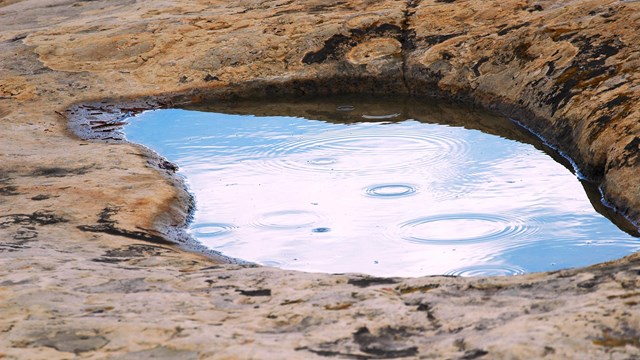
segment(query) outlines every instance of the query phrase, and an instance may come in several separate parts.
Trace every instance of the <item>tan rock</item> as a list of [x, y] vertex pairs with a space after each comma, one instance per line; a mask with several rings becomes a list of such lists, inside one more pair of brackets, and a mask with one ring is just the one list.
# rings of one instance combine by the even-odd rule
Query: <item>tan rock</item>
[[253, 0], [235, 1], [23, 0], [0, 0], [0, 188], [9, 189], [0, 196], [0, 357], [37, 359], [90, 358], [319, 358], [329, 356], [351, 358], [535, 358], [624, 359], [640, 356], [639, 255], [635, 254], [613, 262], [580, 269], [505, 278], [453, 278], [381, 279], [352, 275], [309, 274], [225, 262], [223, 257], [186, 251], [182, 232], [190, 199], [167, 165], [139, 146], [115, 141], [83, 140], [68, 129], [69, 119], [110, 120], [126, 111], [197, 100], [280, 94], [307, 95], [341, 92], [397, 92], [447, 96], [475, 102], [518, 119], [573, 158], [587, 176], [601, 183], [605, 199], [633, 221], [640, 221], [640, 110], [637, 104], [640, 97], [640, 1], [596, 0], [323, 1]]

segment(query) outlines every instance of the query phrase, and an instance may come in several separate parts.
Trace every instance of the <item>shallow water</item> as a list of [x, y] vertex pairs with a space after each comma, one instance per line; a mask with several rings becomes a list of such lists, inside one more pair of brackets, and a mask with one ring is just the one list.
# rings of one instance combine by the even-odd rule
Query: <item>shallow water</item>
[[[477, 275], [507, 275], [588, 265], [618, 258], [640, 249], [640, 242], [595, 211], [579, 179], [569, 170], [541, 150], [545, 147], [536, 139], [506, 119], [456, 105], [428, 104], [399, 99], [361, 100], [348, 98], [306, 103], [212, 105], [208, 110], [241, 113], [237, 115], [181, 109], [149, 111], [135, 117], [126, 128], [127, 139], [150, 147], [178, 165], [196, 199], [197, 208], [190, 232], [202, 243], [229, 256], [288, 269], [335, 273], [358, 272], [381, 276], [418, 276], [432, 274]], [[252, 112], [262, 116], [245, 115]]]

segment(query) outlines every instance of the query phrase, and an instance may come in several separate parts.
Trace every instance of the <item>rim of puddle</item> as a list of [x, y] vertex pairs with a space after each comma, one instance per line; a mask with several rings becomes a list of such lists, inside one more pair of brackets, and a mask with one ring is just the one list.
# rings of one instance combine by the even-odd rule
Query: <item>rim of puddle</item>
[[[229, 114], [240, 112], [257, 115], [254, 110], [240, 110], [240, 108], [246, 109], [247, 103], [252, 103], [256, 106], [262, 106], [269, 105], [264, 112], [272, 111], [276, 108], [278, 113], [293, 111], [300, 104], [307, 104], [318, 99], [297, 99], [289, 104], [290, 109], [283, 109], [282, 102], [276, 101], [261, 102], [253, 100], [212, 104], [188, 104], [180, 106], [156, 106], [155, 108], [179, 108], [193, 110], [204, 108], [208, 111], [216, 111]], [[634, 236], [638, 236], [638, 228], [623, 216], [610, 207], [603, 200], [598, 184], [581, 177], [580, 180], [589, 200], [596, 211], [606, 217], [622, 230]], [[515, 140], [531, 144], [538, 149], [543, 151], [555, 161], [561, 164], [576, 174], [575, 164], [563, 154], [549, 145], [537, 135], [520, 124], [516, 122], [526, 136], [526, 140], [516, 139]], [[416, 191], [413, 184], [380, 184], [374, 187], [363, 189], [365, 194], [371, 196], [411, 196]], [[115, 124], [109, 130], [111, 135], [121, 133], [121, 123], [133, 114], [129, 111], [124, 113], [114, 121], [106, 121], [105, 124]], [[362, 117], [368, 121], [376, 121], [387, 122], [399, 117], [400, 113], [388, 113], [384, 115], [370, 115]], [[218, 254], [217, 251], [204, 247], [196, 240], [196, 244], [188, 244], [188, 248], [201, 252]], [[333, 103], [346, 103], [362, 97], [350, 95], [346, 101], [344, 96], [333, 97]], [[414, 101], [433, 101], [430, 99], [402, 97], [405, 106], [415, 106]], [[453, 270], [444, 275], [475, 275], [473, 269], [465, 269], [460, 271]], [[337, 112], [348, 114], [354, 110], [351, 105], [339, 105], [335, 107]], [[153, 105], [133, 109], [138, 112], [154, 109]], [[121, 137], [116, 136], [106, 141], [125, 141], [124, 136], [120, 135]], [[321, 111], [314, 111], [313, 118], [324, 116]], [[382, 98], [392, 98], [394, 102], [399, 97], [391, 97], [385, 96], [374, 99], [378, 102]], [[163, 157], [152, 150], [146, 149], [165, 162]], [[504, 269], [496, 269], [494, 275], [500, 275]], [[238, 262], [238, 259], [229, 258], [234, 262]], [[523, 273], [520, 271], [510, 273], [515, 274]], [[142, 144], [133, 144], [144, 147]], [[325, 100], [318, 103], [326, 103]], [[487, 112], [484, 108], [481, 112]], [[82, 136], [89, 139], [92, 137]]]

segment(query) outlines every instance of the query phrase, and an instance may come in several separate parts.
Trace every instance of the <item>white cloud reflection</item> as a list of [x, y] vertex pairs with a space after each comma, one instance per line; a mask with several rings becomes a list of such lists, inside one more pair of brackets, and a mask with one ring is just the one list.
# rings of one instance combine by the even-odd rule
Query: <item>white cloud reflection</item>
[[[621, 256], [639, 247], [635, 239], [623, 233], [593, 210], [578, 180], [566, 169], [532, 146], [461, 128], [408, 121], [396, 124], [373, 124], [339, 125], [294, 118], [259, 118], [170, 110], [145, 113], [127, 129], [129, 139], [148, 145], [178, 163], [197, 199], [193, 233], [206, 245], [230, 256], [289, 269], [337, 273], [358, 272], [384, 276], [416, 276], [452, 272], [481, 274], [484, 265], [487, 274], [545, 270], [558, 266], [577, 266]], [[367, 193], [367, 187], [394, 184], [415, 190], [406, 196], [393, 196], [393, 187], [380, 194]], [[608, 244], [610, 257], [602, 258], [582, 245], [593, 240]]]

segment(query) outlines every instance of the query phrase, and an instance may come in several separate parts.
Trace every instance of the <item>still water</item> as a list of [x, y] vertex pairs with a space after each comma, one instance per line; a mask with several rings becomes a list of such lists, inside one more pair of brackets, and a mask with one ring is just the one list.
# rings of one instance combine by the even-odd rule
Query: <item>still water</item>
[[557, 154], [548, 155], [543, 143], [507, 119], [457, 105], [427, 104], [416, 100], [335, 98], [312, 102], [252, 103], [203, 106], [199, 108], [148, 111], [130, 119], [125, 133], [130, 141], [145, 145], [178, 165], [196, 199], [196, 214], [190, 231], [202, 244], [232, 257], [281, 268], [330, 273], [358, 272], [381, 276], [417, 276], [433, 274], [471, 275], [507, 275], [582, 266], [615, 259], [640, 250], [640, 242], [594, 209], [594, 205], [605, 212], [593, 190], [583, 184]]

